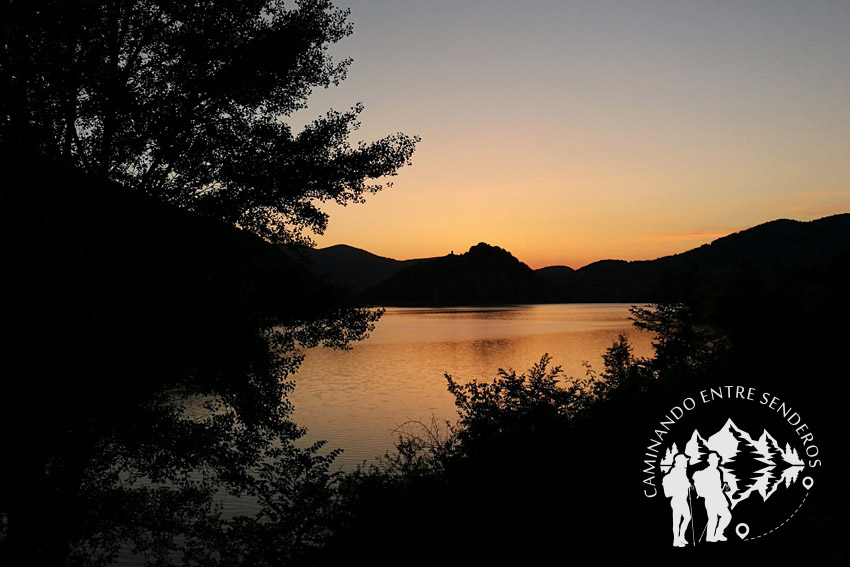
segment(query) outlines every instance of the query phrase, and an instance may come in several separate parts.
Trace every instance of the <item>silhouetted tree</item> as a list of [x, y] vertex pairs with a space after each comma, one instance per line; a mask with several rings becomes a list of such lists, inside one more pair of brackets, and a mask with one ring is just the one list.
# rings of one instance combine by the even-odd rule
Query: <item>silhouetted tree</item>
[[657, 378], [666, 379], [698, 374], [717, 362], [728, 347], [724, 337], [708, 326], [699, 324], [692, 310], [686, 305], [678, 303], [658, 303], [648, 308], [635, 306], [630, 308], [630, 318], [636, 328], [654, 333], [655, 337], [652, 343], [655, 353], [650, 365]]
[[312, 89], [338, 84], [345, 76], [350, 60], [335, 62], [326, 52], [328, 46], [353, 32], [345, 11], [335, 8], [329, 0], [301, 0], [291, 9], [278, 0], [179, 2], [151, 0], [80, 1], [37, 0], [4, 3], [0, 19], [4, 39], [0, 61], [0, 84], [4, 93], [0, 123], [0, 141], [26, 141], [50, 158], [72, 165], [102, 179], [115, 180], [184, 207], [236, 223], [278, 243], [305, 240], [304, 229], [322, 233], [328, 218], [315, 204], [329, 199], [342, 204], [361, 201], [366, 193], [378, 191], [382, 186], [367, 180], [392, 175], [410, 159], [417, 139], [398, 133], [373, 143], [351, 146], [349, 136], [358, 126], [359, 104], [344, 112], [331, 111], [296, 134], [285, 120], [304, 106]]
[[[326, 48], [352, 32], [346, 13], [325, 0], [224, 2], [168, 2], [156, 0], [79, 1], [5, 2], [0, 9], [0, 135], [4, 261], [4, 362], [19, 373], [2, 383], [2, 399], [16, 401], [0, 418], [0, 441], [6, 453], [0, 476], [0, 564], [108, 564], [123, 541], [155, 563], [178, 551], [187, 563], [272, 565], [298, 556], [322, 542], [333, 505], [333, 477], [327, 470], [336, 452], [320, 455], [320, 445], [301, 449], [294, 444], [305, 432], [291, 421], [292, 405], [286, 400], [304, 348], [320, 345], [342, 348], [369, 332], [378, 314], [351, 308], [279, 250], [243, 233], [157, 203], [150, 197], [239, 226], [277, 243], [309, 241], [308, 231], [320, 233], [328, 222], [319, 202], [352, 203], [381, 188], [376, 179], [393, 174], [410, 159], [417, 139], [398, 133], [373, 143], [350, 144], [361, 108], [329, 113], [296, 132], [285, 122], [304, 106], [312, 88], [332, 86], [344, 78], [349, 61], [333, 62]], [[224, 519], [216, 501], [219, 491], [256, 498], [259, 515]]]
[[568, 387], [559, 386], [559, 379], [564, 376], [560, 366], [550, 367], [551, 358], [547, 353], [525, 373], [519, 374], [513, 369], [499, 369], [497, 377], [491, 382], [474, 381], [459, 385], [450, 375], [446, 374], [449, 392], [454, 395], [459, 417], [457, 436], [460, 448], [469, 451], [480, 445], [497, 445], [504, 442], [504, 437], [523, 436], [551, 428], [555, 423], [567, 420], [582, 410], [592, 399], [595, 380], [570, 380]]
[[620, 334], [602, 356], [604, 366], [600, 381], [596, 382], [595, 393], [602, 398], [612, 394], [632, 396], [647, 389], [654, 379], [650, 366], [652, 361], [641, 358], [636, 358], [626, 336]]

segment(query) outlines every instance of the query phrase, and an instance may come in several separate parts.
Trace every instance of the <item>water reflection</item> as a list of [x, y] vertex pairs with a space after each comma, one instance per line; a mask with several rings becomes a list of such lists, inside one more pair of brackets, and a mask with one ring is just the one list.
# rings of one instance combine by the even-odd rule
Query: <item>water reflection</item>
[[296, 422], [309, 428], [308, 441], [327, 439], [330, 447], [342, 447], [345, 451], [337, 462], [346, 468], [373, 458], [393, 448], [395, 441], [394, 429], [404, 421], [437, 419], [454, 421], [456, 414], [452, 396], [446, 390], [445, 372], [460, 381], [493, 379], [499, 367], [526, 370], [546, 352], [553, 356], [553, 363], [563, 366], [566, 376], [583, 377], [585, 360], [598, 369], [602, 366], [601, 355], [620, 333], [628, 334], [638, 356], [651, 354], [650, 336], [635, 330], [630, 324], [627, 304], [571, 304], [518, 306], [491, 308], [457, 308], [441, 309], [389, 308], [370, 338], [355, 345], [351, 352], [337, 352], [321, 349], [309, 352], [297, 377], [298, 386], [293, 396]]

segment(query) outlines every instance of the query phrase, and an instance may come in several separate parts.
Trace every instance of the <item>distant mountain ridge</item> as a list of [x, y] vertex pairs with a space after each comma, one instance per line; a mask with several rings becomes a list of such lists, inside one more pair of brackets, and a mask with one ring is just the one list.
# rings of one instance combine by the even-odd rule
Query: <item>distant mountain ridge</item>
[[480, 242], [465, 253], [419, 261], [403, 268], [393, 275], [363, 293], [362, 297], [367, 303], [393, 305], [465, 305], [480, 304], [525, 303], [538, 301], [543, 291], [540, 281], [533, 270], [503, 249]]
[[353, 247], [341, 245], [306, 252], [318, 272], [349, 289], [362, 303], [387, 306], [472, 305], [548, 302], [644, 302], [706, 294], [738, 277], [773, 278], [779, 273], [805, 273], [811, 268], [850, 259], [850, 212], [811, 221], [779, 219], [717, 239], [710, 243], [683, 253], [645, 261], [601, 260], [575, 270], [565, 266], [553, 266], [533, 270], [502, 248], [480, 242], [464, 254], [402, 261], [381, 257]]
[[404, 268], [422, 261], [417, 259], [407, 260], [397, 260], [376, 255], [361, 249], [345, 245], [337, 245], [322, 249], [308, 249], [304, 251], [318, 272], [327, 275], [331, 280], [343, 285], [356, 294], [374, 286], [391, 277]]

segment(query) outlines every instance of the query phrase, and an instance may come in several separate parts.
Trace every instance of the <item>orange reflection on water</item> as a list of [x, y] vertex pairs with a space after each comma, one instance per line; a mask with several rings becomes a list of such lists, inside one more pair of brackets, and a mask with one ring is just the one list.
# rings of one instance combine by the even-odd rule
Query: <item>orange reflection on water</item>
[[585, 376], [584, 360], [601, 371], [601, 356], [620, 333], [627, 334], [637, 356], [651, 355], [650, 335], [635, 330], [628, 320], [628, 304], [571, 304], [566, 305], [538, 305], [492, 308], [388, 309], [371, 336], [346, 353], [317, 348], [308, 352], [302, 368], [296, 376], [297, 386], [293, 396], [296, 423], [309, 428], [308, 441], [327, 439], [328, 447], [345, 449], [337, 463], [349, 467], [383, 454], [393, 448], [397, 435], [392, 432], [404, 422], [412, 420], [430, 421], [432, 415], [439, 420], [456, 421], [454, 398], [447, 392], [444, 373], [448, 372], [456, 381], [493, 380], [499, 367], [526, 371], [546, 352], [553, 356], [553, 364], [563, 366], [565, 378]]

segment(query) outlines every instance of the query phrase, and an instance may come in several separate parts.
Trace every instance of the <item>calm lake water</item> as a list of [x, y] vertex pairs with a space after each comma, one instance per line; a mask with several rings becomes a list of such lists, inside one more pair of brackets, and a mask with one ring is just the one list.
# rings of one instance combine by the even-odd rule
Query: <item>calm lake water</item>
[[633, 328], [628, 320], [628, 304], [566, 304], [562, 305], [535, 305], [489, 308], [388, 308], [369, 338], [345, 352], [322, 349], [310, 349], [296, 378], [297, 386], [291, 398], [295, 406], [295, 422], [308, 428], [307, 441], [326, 440], [329, 448], [343, 448], [336, 464], [348, 469], [392, 450], [397, 439], [396, 428], [406, 421], [457, 420], [453, 397], [447, 391], [444, 373], [449, 373], [457, 382], [492, 381], [499, 368], [512, 368], [520, 372], [527, 370], [547, 352], [553, 357], [552, 364], [563, 366], [566, 378], [585, 376], [584, 361], [600, 372], [602, 368], [602, 355], [619, 334], [627, 334], [637, 356], [651, 355], [650, 335]]

